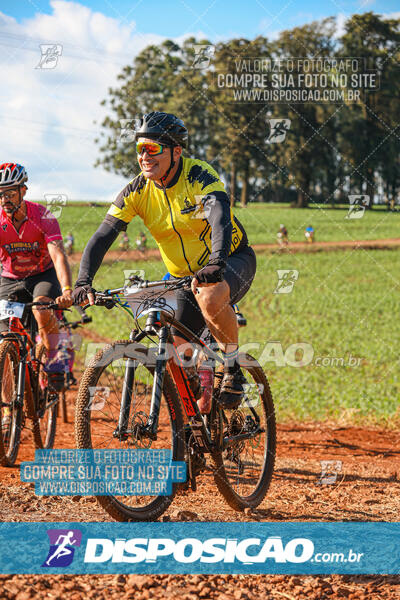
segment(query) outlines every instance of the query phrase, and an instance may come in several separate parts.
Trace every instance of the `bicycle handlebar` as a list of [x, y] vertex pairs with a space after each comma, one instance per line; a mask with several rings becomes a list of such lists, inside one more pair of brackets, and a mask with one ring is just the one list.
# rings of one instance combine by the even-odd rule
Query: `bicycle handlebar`
[[[189, 286], [193, 276], [188, 276], [178, 279], [174, 279], [154, 281], [144, 280], [136, 276], [130, 278], [130, 283], [135, 285], [140, 289], [150, 288], [155, 287], [162, 285], [166, 287], [173, 286], [177, 288]], [[99, 292], [110, 295], [114, 295], [122, 292], [126, 287], [125, 285], [124, 287], [107, 290], [104, 292]]]
[[[157, 286], [172, 287], [178, 289], [186, 287], [190, 287], [192, 276], [186, 276], [179, 279], [152, 281], [142, 279], [137, 276], [130, 278], [130, 283], [135, 285], [140, 289], [152, 288]], [[123, 292], [127, 286], [113, 289], [108, 289], [102, 292], [98, 291], [94, 292], [96, 306], [104, 306], [110, 309], [114, 307], [117, 301], [113, 297]], [[86, 305], [82, 307], [84, 310], [91, 305]]]
[[64, 311], [68, 311], [71, 309], [66, 309], [60, 308], [58, 304], [54, 302], [55, 303], [45, 302], [33, 302], [29, 303], [24, 303], [26, 307], [30, 308], [36, 306], [40, 306], [45, 307], [49, 309], [54, 309]]

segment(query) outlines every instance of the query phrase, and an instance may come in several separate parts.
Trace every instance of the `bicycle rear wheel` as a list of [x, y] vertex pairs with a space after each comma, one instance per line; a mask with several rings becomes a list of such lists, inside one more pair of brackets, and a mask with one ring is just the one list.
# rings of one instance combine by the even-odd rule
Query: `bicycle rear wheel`
[[[184, 431], [182, 411], [175, 386], [168, 372], [165, 372], [156, 441], [147, 438], [140, 439], [135, 433], [135, 425], [146, 424], [150, 411], [150, 404], [154, 379], [155, 354], [142, 345], [123, 340], [107, 346], [96, 354], [82, 376], [76, 403], [75, 420], [76, 447], [83, 449], [130, 449], [139, 448], [166, 449], [171, 451], [173, 461], [184, 461]], [[117, 521], [148, 521], [155, 520], [170, 506], [179, 484], [173, 483], [172, 494], [167, 496], [96, 496], [97, 502]], [[122, 441], [113, 435], [118, 425], [126, 361], [129, 356], [133, 357], [134, 347], [134, 379], [132, 387], [132, 399], [129, 416], [129, 433], [127, 439]]]
[[[243, 399], [239, 407], [234, 410], [217, 408], [216, 429], [216, 437], [222, 449], [212, 455], [215, 466], [214, 476], [217, 487], [230, 506], [236, 510], [243, 510], [248, 507], [255, 508], [262, 502], [267, 492], [272, 476], [274, 464], [276, 447], [276, 427], [273, 400], [268, 381], [261, 367], [253, 357], [247, 355], [239, 355], [242, 371], [247, 381]], [[252, 437], [241, 439], [240, 435], [253, 433]], [[214, 402], [217, 401], [218, 389], [215, 394]]]
[[9, 341], [3, 341], [0, 347], [0, 463], [5, 466], [13, 466], [17, 457], [20, 442], [23, 407], [16, 402], [17, 397], [19, 356], [15, 344]]
[[47, 358], [47, 351], [44, 345], [41, 344], [36, 347], [36, 357], [39, 362], [39, 369], [36, 378], [36, 389], [37, 407], [31, 407], [31, 413], [33, 416], [33, 425], [32, 430], [35, 447], [37, 449], [49, 449], [53, 448], [56, 434], [57, 418], [59, 399], [58, 394], [53, 393], [49, 393], [47, 374], [44, 369]]

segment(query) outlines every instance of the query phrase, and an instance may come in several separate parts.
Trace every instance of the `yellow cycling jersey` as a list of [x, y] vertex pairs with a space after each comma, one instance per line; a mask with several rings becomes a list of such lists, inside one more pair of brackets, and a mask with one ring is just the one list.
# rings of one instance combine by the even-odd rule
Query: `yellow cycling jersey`
[[[208, 263], [211, 252], [211, 226], [207, 219], [208, 211], [212, 209], [212, 202], [221, 201], [217, 196], [226, 191], [215, 170], [206, 161], [182, 157], [176, 174], [165, 190], [153, 181], [140, 174], [127, 185], [110, 207], [108, 214], [126, 223], [130, 222], [136, 215], [140, 216], [157, 242], [163, 260], [169, 272], [176, 277], [181, 277], [195, 273]], [[230, 208], [232, 229], [231, 254], [240, 246], [247, 242], [246, 234]], [[208, 198], [206, 203], [202, 203], [203, 198], [216, 193], [216, 198]]]

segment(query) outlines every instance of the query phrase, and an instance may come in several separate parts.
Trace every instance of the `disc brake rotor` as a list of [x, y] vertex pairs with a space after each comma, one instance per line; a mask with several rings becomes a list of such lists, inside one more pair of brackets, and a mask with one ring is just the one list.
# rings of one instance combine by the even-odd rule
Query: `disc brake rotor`
[[134, 413], [132, 418], [131, 425], [131, 437], [132, 443], [134, 447], [146, 449], [150, 447], [152, 443], [152, 441], [145, 432], [145, 428], [148, 422], [148, 415], [143, 411], [139, 411]]

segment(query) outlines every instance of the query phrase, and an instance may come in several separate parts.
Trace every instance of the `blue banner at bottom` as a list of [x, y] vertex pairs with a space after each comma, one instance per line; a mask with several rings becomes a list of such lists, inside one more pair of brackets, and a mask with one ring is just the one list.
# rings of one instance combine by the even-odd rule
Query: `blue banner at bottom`
[[308, 523], [303, 522], [229, 523], [0, 523], [0, 572], [6, 574], [38, 574], [42, 573], [95, 574], [166, 574], [170, 573], [193, 574], [400, 574], [400, 523]]

